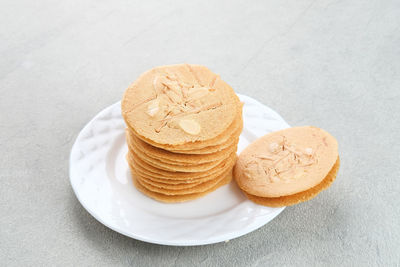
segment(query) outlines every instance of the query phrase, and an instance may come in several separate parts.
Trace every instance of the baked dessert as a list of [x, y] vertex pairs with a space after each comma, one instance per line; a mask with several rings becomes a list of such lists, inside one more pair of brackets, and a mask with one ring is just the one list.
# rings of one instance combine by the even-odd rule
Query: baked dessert
[[127, 157], [131, 171], [134, 184], [141, 192], [150, 197], [163, 202], [180, 202], [195, 199], [215, 190], [232, 179], [232, 169], [236, 160], [236, 153], [239, 136], [243, 128], [242, 111], [242, 104], [231, 87], [206, 67], [198, 65], [180, 64], [153, 68], [143, 74], [126, 90], [121, 103], [122, 114], [127, 126], [126, 136], [129, 151]]
[[316, 127], [308, 126], [290, 128], [268, 134], [258, 139], [247, 147], [239, 156], [236, 164], [234, 168], [234, 177], [238, 185], [245, 193], [249, 199], [259, 204], [267, 206], [276, 207], [292, 205], [309, 200], [314, 197], [323, 190], [329, 187], [334, 180], [338, 171], [340, 163], [338, 152], [338, 144], [335, 138], [325, 131]]

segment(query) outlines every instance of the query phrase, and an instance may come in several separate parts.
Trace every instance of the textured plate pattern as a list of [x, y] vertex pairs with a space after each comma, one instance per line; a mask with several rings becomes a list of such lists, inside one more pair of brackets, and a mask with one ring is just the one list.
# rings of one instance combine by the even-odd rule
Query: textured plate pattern
[[[248, 233], [264, 225], [280, 213], [285, 208], [270, 208], [257, 205], [249, 201], [245, 197], [233, 182], [200, 199], [184, 203], [174, 204], [166, 204], [155, 201], [145, 196], [135, 189], [130, 178], [129, 168], [125, 158], [127, 150], [124, 133], [125, 125], [121, 116], [120, 103], [118, 102], [103, 110], [89, 122], [79, 134], [72, 148], [70, 158], [70, 180], [75, 193], [81, 203], [89, 213], [102, 223], [115, 231], [133, 238], [152, 243], [183, 246], [209, 244], [231, 239]], [[253, 99], [243, 95], [239, 95], [240, 99], [245, 103], [243, 112], [244, 120], [244, 129], [239, 142], [239, 152], [257, 138], [269, 132], [289, 127], [286, 123], [277, 113]]]

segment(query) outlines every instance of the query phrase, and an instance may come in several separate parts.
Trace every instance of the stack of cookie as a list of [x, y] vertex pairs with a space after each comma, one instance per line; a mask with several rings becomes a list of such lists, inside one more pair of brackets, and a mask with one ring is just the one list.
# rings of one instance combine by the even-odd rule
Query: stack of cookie
[[127, 130], [126, 134], [129, 150], [127, 158], [131, 171], [134, 184], [141, 192], [154, 199], [165, 202], [180, 202], [195, 199], [215, 190], [219, 187], [230, 182], [232, 178], [232, 169], [236, 161], [236, 153], [239, 136], [243, 127], [242, 114], [242, 105], [232, 88], [204, 66], [182, 64], [154, 68], [141, 75], [126, 91], [121, 104], [123, 117], [127, 125]]

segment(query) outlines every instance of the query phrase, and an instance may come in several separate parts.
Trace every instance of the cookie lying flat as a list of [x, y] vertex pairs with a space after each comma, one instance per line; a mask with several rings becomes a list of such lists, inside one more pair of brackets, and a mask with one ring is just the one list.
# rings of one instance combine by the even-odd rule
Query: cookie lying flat
[[204, 181], [212, 178], [215, 176], [220, 175], [224, 171], [230, 168], [232, 168], [237, 159], [236, 153], [232, 153], [228, 158], [224, 160], [218, 165], [212, 169], [204, 172], [172, 172], [158, 169], [150, 165], [143, 161], [139, 158], [135, 157], [132, 153], [128, 153], [127, 157], [129, 164], [134, 165], [135, 169], [146, 175], [151, 178], [156, 178], [160, 180], [167, 182], [171, 180], [174, 181], [189, 181], [196, 180], [196, 181], [200, 179]]
[[[201, 134], [194, 131], [192, 131], [192, 127], [199, 127], [200, 130], [205, 122], [203, 122], [198, 125], [192, 123], [191, 119], [187, 120], [184, 118], [185, 124], [180, 124], [181, 129], [185, 132], [187, 136], [192, 136], [191, 138], [196, 141], [187, 142], [187, 143], [179, 145], [175, 145], [164, 143], [158, 143], [151, 139], [144, 136], [140, 136], [136, 131], [128, 126], [128, 130], [131, 132], [143, 141], [153, 146], [177, 153], [190, 154], [206, 154], [218, 151], [214, 148], [221, 147], [226, 147], [226, 144], [230, 142], [234, 138], [239, 136], [242, 130], [243, 126], [243, 122], [242, 111], [243, 103], [240, 102], [238, 97], [235, 94], [235, 104], [236, 114], [231, 124], [222, 132], [216, 136], [212, 138], [205, 140], [200, 140], [199, 137], [193, 137]], [[178, 121], [181, 116], [186, 117], [182, 113], [179, 118], [173, 120]], [[221, 117], [220, 119], [223, 120], [227, 118]], [[202, 114], [205, 116], [210, 113], [205, 113], [207, 114]], [[174, 127], [176, 128], [176, 124]]]
[[187, 165], [192, 164], [199, 164], [207, 162], [215, 161], [223, 159], [233, 151], [234, 148], [235, 150], [237, 146], [231, 145], [218, 151], [214, 153], [208, 154], [183, 154], [175, 153], [162, 149], [149, 145], [133, 135], [133, 134], [127, 131], [126, 133], [127, 141], [128, 145], [132, 144], [139, 150], [138, 152], [147, 154], [149, 157], [156, 158], [166, 163]]
[[133, 154], [140, 159], [150, 165], [158, 169], [174, 172], [202, 172], [207, 171], [214, 168], [216, 166], [220, 164], [222, 160], [209, 162], [205, 163], [188, 165], [179, 165], [166, 163], [150, 157], [142, 153], [140, 153], [134, 152], [137, 150], [131, 150], [130, 148], [129, 153]]
[[146, 184], [149, 184], [153, 186], [165, 189], [178, 190], [187, 189], [201, 184], [202, 182], [189, 183], [185, 183], [173, 184], [155, 181], [151, 179], [144, 177], [137, 171], [137, 169], [130, 167], [131, 168], [131, 172], [135, 174], [137, 178], [143, 181], [145, 181]]
[[[228, 149], [222, 151], [216, 160], [206, 161], [198, 155], [194, 155], [198, 157], [198, 162], [178, 162], [172, 161], [155, 156], [142, 149], [140, 145], [135, 142], [133, 142], [128, 133], [127, 137], [127, 142], [129, 150], [134, 152], [144, 161], [155, 167], [166, 170], [172, 170], [172, 171], [176, 170], [175, 166], [181, 168], [195, 168], [199, 171], [203, 170], [207, 170], [206, 166], [210, 166], [214, 167], [221, 161], [227, 158], [231, 153], [236, 152], [236, 146], [229, 147]], [[188, 155], [179, 155], [181, 156], [185, 156], [189, 159]], [[176, 154], [174, 153], [170, 152], [172, 154]], [[185, 171], [184, 169], [180, 171]], [[151, 147], [155, 149], [157, 148]], [[162, 167], [165, 166], [165, 168]]]
[[291, 205], [308, 200], [315, 196], [322, 190], [328, 187], [335, 178], [339, 166], [338, 145], [336, 139], [324, 130], [314, 127], [307, 126], [303, 127], [295, 127], [271, 133], [260, 138], [251, 144], [239, 155], [238, 160], [234, 168], [234, 177], [238, 185], [248, 196], [250, 200], [263, 205], [272, 206], [280, 206]]
[[236, 118], [234, 124], [236, 125], [232, 128], [228, 128], [225, 132], [213, 139], [207, 141], [201, 142], [193, 142], [190, 146], [182, 147], [178, 149], [174, 148], [170, 148], [171, 153], [172, 152], [186, 154], [206, 154], [213, 153], [232, 145], [232, 140], [234, 144], [238, 144], [238, 139], [242, 131], [243, 127], [243, 120], [241, 110], [240, 115]]
[[215, 153], [232, 146], [238, 144], [239, 137], [243, 127], [238, 128], [233, 134], [231, 134], [227, 141], [217, 145], [212, 145], [197, 149], [185, 150], [170, 150], [171, 152], [183, 154], [188, 154], [197, 155], [195, 154], [201, 155], [206, 154]]
[[238, 98], [231, 87], [206, 67], [198, 65], [178, 64], [153, 68], [140, 76], [126, 91], [121, 103], [122, 114], [128, 126], [136, 135], [149, 144], [170, 150], [190, 149], [191, 144], [202, 143], [217, 137], [229, 128], [233, 123], [241, 107], [238, 103]]
[[183, 195], [187, 194], [198, 193], [206, 191], [212, 188], [225, 178], [228, 174], [228, 173], [232, 173], [232, 170], [229, 170], [214, 179], [203, 182], [194, 186], [189, 186], [181, 188], [181, 186], [174, 188], [169, 188], [156, 186], [150, 183], [149, 184], [149, 180], [142, 177], [136, 173], [134, 169], [131, 169], [131, 171], [135, 175], [138, 182], [144, 187], [153, 192], [156, 192], [161, 193], [167, 195]]
[[213, 187], [203, 192], [197, 193], [188, 194], [180, 195], [167, 195], [160, 193], [151, 191], [146, 188], [140, 184], [137, 180], [136, 176], [133, 173], [132, 178], [133, 182], [136, 188], [144, 194], [154, 199], [162, 202], [171, 203], [183, 202], [196, 199], [206, 195], [214, 191], [220, 187], [226, 184], [230, 183], [230, 182], [232, 178], [232, 173], [230, 172], [227, 176], [216, 185]]

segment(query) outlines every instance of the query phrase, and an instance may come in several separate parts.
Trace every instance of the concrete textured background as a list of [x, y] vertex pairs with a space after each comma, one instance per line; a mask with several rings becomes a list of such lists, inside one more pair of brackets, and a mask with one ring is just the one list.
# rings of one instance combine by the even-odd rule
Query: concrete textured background
[[[8, 266], [72, 265], [97, 266], [107, 265], [164, 266], [294, 266], [400, 266], [400, 141], [400, 0], [351, 0], [185, 1], [96, 1], [92, 0], [52, 1], [2, 0], [0, 6], [0, 264]], [[226, 243], [194, 247], [171, 247], [149, 244], [131, 239], [110, 230], [91, 217], [76, 200], [69, 183], [68, 170], [69, 151], [79, 131], [98, 111], [120, 99], [125, 88], [142, 72], [154, 66], [181, 62], [204, 64], [219, 74], [238, 92], [254, 97], [277, 111], [292, 125], [315, 125], [330, 131], [339, 140], [342, 165], [338, 178], [331, 188], [311, 201], [289, 208], [267, 225], [245, 236]]]

